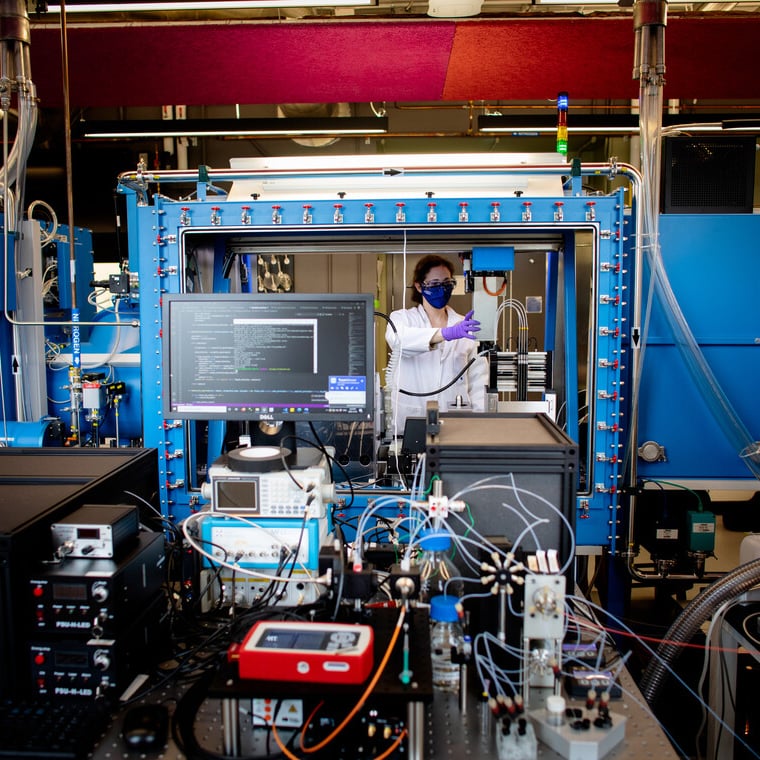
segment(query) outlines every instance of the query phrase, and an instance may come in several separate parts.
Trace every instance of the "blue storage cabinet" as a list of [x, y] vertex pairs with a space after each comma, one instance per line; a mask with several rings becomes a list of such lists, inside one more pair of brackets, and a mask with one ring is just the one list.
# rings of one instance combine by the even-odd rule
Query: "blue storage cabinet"
[[[760, 215], [673, 214], [660, 216], [660, 234], [663, 262], [674, 293], [687, 322], [706, 361], [735, 412], [754, 440], [760, 439], [760, 406], [757, 395], [760, 365]], [[638, 474], [651, 479], [715, 481], [715, 485], [744, 486], [754, 490], [758, 482], [724, 431], [714, 397], [706, 396], [688, 368], [659, 299], [655, 298], [645, 343], [639, 411], [638, 444], [652, 440], [664, 448], [665, 461], [646, 462], [639, 459]], [[648, 293], [648, 271], [642, 292]]]

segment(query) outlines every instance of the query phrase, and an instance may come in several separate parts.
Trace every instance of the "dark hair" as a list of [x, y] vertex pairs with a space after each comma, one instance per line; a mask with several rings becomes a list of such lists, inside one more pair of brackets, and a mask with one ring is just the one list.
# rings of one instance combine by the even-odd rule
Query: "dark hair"
[[443, 266], [447, 268], [453, 278], [455, 272], [453, 264], [448, 260], [436, 254], [430, 254], [421, 258], [416, 264], [413, 275], [411, 300], [415, 303], [422, 303], [422, 294], [414, 287], [414, 283], [418, 283], [422, 284], [425, 280], [430, 270], [438, 266]]

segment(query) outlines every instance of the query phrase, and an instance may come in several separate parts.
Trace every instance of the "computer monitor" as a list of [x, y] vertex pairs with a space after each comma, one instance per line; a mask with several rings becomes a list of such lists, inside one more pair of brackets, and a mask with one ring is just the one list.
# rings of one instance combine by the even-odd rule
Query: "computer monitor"
[[374, 342], [374, 303], [371, 294], [169, 294], [162, 296], [163, 414], [169, 419], [272, 421], [333, 421], [340, 422], [371, 421], [373, 417]]

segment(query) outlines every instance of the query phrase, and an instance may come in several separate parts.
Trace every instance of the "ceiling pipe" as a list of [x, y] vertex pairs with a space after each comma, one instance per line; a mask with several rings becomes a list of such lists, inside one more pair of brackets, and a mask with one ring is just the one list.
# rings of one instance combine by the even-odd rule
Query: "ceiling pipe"
[[[0, 114], [3, 120], [3, 163], [1, 173], [0, 196], [4, 203], [6, 227], [14, 221], [16, 200], [12, 189], [23, 178], [27, 159], [31, 150], [37, 121], [36, 92], [31, 79], [30, 50], [30, 24], [24, 0], [0, 0]], [[18, 119], [16, 134], [13, 145], [9, 153], [8, 115], [11, 110], [14, 92], [18, 101], [17, 111]]]
[[[647, 326], [642, 324], [643, 294], [643, 239], [650, 246], [657, 246], [659, 199], [659, 183], [661, 167], [660, 151], [665, 65], [665, 31], [667, 11], [667, 0], [636, 0], [633, 8], [634, 26], [634, 61], [632, 78], [639, 81], [639, 114], [640, 160], [642, 180], [638, 231], [635, 247], [635, 277], [631, 332], [631, 411], [628, 436], [627, 484], [630, 495], [628, 507], [627, 546], [632, 548], [635, 533], [636, 493], [637, 476], [636, 445], [638, 433], [638, 406], [640, 381], [643, 364], [643, 351]], [[622, 552], [628, 572], [634, 579], [640, 575], [634, 565], [634, 551], [630, 548]]]
[[[206, 173], [209, 178], [219, 181], [234, 181], [275, 175], [282, 176], [299, 176], [305, 173], [329, 176], [382, 174], [384, 170], [372, 165], [362, 166], [362, 156], [351, 156], [351, 167], [302, 168], [250, 169], [239, 171], [228, 169], [207, 169]], [[567, 175], [572, 167], [564, 163], [550, 164], [522, 165], [493, 163], [489, 165], [477, 162], [469, 164], [449, 164], [432, 161], [428, 164], [416, 164], [410, 168], [404, 168], [405, 173], [463, 173], [475, 171], [485, 173], [529, 173]], [[144, 172], [130, 171], [121, 173], [118, 178], [118, 182], [134, 181], [139, 178], [150, 183], [199, 181], [199, 170], [188, 171], [164, 170]], [[612, 176], [622, 174], [631, 178], [640, 191], [640, 175], [635, 167], [625, 164], [613, 162], [605, 163], [594, 162], [581, 165], [581, 172], [585, 175], [593, 175], [602, 174]], [[388, 157], [388, 165], [396, 167], [393, 155]]]

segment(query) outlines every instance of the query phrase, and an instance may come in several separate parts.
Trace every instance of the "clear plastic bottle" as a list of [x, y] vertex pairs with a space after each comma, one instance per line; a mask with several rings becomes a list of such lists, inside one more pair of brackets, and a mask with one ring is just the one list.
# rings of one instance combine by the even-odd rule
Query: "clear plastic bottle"
[[423, 553], [418, 562], [420, 569], [420, 585], [419, 602], [428, 604], [433, 596], [445, 594], [449, 596], [459, 597], [463, 596], [463, 582], [461, 578], [461, 573], [449, 556], [452, 544], [450, 534], [446, 531], [430, 531], [423, 535], [419, 543]]
[[457, 652], [463, 652], [464, 640], [463, 630], [460, 622], [457, 607], [459, 600], [457, 596], [443, 595], [437, 595], [430, 598], [432, 679], [434, 689], [445, 692], [458, 693], [460, 684], [460, 664], [452, 659], [452, 651]]

